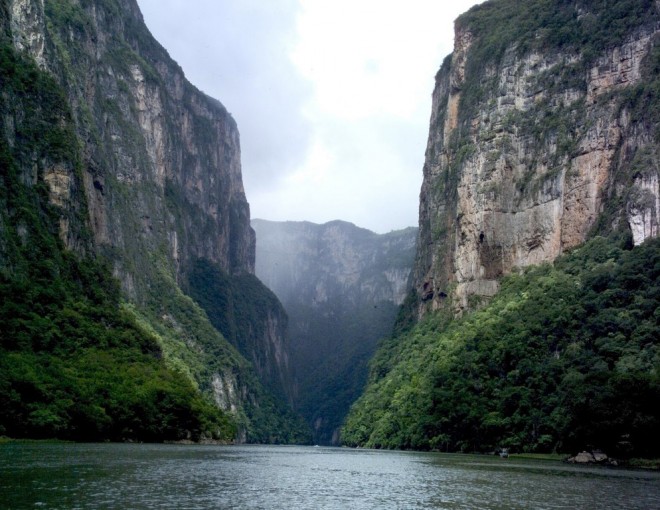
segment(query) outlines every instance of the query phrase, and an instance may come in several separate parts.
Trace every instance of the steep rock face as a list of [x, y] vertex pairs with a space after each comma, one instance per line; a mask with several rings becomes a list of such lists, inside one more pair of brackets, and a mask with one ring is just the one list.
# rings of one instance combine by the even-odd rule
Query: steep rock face
[[[85, 179], [92, 229], [98, 246], [108, 253], [148, 248], [151, 254], [164, 244], [167, 261], [181, 275], [182, 267], [197, 258], [209, 259], [230, 273], [254, 272], [254, 235], [249, 226], [249, 210], [241, 181], [239, 136], [235, 122], [221, 104], [199, 92], [187, 82], [181, 70], [149, 35], [136, 3], [132, 0], [95, 2], [12, 0], [10, 4], [12, 34], [16, 48], [30, 53], [38, 64], [58, 78], [69, 94], [85, 144]], [[131, 282], [136, 276], [122, 257], [118, 257], [116, 270], [128, 292], [139, 294]], [[64, 185], [68, 179], [61, 173], [49, 180], [54, 201], [63, 201], [68, 193]]]
[[298, 299], [321, 305], [328, 300], [330, 295], [342, 294], [351, 305], [389, 301], [399, 306], [407, 295], [410, 268], [408, 256], [415, 246], [417, 229], [412, 228], [383, 235], [379, 235], [346, 222], [335, 221], [320, 225], [308, 222], [277, 222], [255, 219], [251, 223], [258, 236], [256, 273], [267, 286], [272, 289], [285, 304]]
[[322, 225], [305, 222], [278, 222], [252, 220], [257, 237], [256, 274], [279, 297], [288, 313], [291, 339], [291, 363], [296, 372], [298, 381], [297, 407], [314, 429], [316, 443], [338, 443], [338, 431], [350, 405], [360, 392], [366, 379], [366, 364], [374, 351], [378, 340], [390, 333], [398, 310], [409, 290], [409, 281], [418, 230], [414, 228], [379, 235], [345, 222], [335, 221]]
[[[585, 241], [592, 232], [628, 231], [636, 245], [659, 234], [660, 218], [658, 176], [660, 165], [657, 141], [657, 88], [658, 2], [599, 3], [579, 1], [554, 6], [527, 4], [521, 7], [506, 1], [486, 2], [456, 20], [455, 52], [446, 59], [437, 75], [420, 200], [420, 242], [414, 272], [414, 287], [420, 299], [419, 314], [441, 307], [448, 296], [457, 310], [468, 308], [498, 291], [498, 278], [519, 268], [552, 260]], [[535, 9], [543, 14], [535, 18], [530, 15]]]
[[[67, 246], [75, 251], [94, 250], [109, 259], [126, 295], [138, 305], [138, 313], [163, 337], [172, 340], [163, 350], [176, 364], [188, 356], [179, 346], [185, 345], [197, 357], [190, 371], [202, 389], [214, 391], [217, 379], [245, 385], [251, 376], [229, 377], [223, 372], [237, 370], [237, 354], [222, 346], [224, 339], [205, 325], [204, 313], [179, 289], [186, 286], [192, 269], [200, 261], [208, 261], [235, 286], [234, 278], [254, 273], [255, 235], [249, 224], [249, 206], [245, 197], [241, 175], [239, 135], [235, 121], [219, 102], [201, 93], [187, 81], [181, 69], [149, 34], [135, 0], [4, 0], [2, 6], [8, 20], [4, 27], [17, 50], [32, 57], [39, 67], [53, 76], [66, 92], [83, 151], [82, 171], [77, 175], [75, 168], [55, 164], [44, 169], [44, 179], [49, 189], [51, 203], [61, 209], [60, 234]], [[261, 350], [273, 355], [252, 360], [262, 379], [278, 394], [290, 395], [285, 325], [273, 319], [280, 311], [262, 310], [263, 326], [243, 325], [244, 334], [227, 338], [248, 358]], [[247, 387], [237, 387], [215, 396], [228, 409], [243, 408], [249, 399]], [[82, 207], [85, 224], [71, 224], [70, 218], [79, 216]], [[268, 331], [254, 338], [249, 335], [253, 329]], [[261, 343], [260, 350], [246, 346]], [[251, 291], [258, 294], [258, 282]]]

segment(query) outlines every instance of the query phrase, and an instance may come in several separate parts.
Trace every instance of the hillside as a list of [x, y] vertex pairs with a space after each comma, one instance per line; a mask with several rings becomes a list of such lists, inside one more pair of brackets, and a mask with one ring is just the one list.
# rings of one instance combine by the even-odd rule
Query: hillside
[[445, 314], [429, 315], [412, 329], [386, 342], [372, 360], [368, 389], [353, 408], [341, 435], [345, 444], [380, 448], [433, 449], [444, 451], [488, 452], [507, 447], [514, 452], [574, 452], [601, 449], [619, 457], [660, 455], [660, 443], [655, 432], [660, 425], [660, 416], [656, 404], [660, 395], [660, 313], [660, 240], [653, 239], [634, 249], [625, 249], [603, 238], [597, 238], [552, 264], [545, 264], [505, 278], [500, 291], [484, 309], [454, 321]]
[[622, 456], [659, 454], [652, 431], [658, 424], [659, 415], [652, 403], [659, 400], [657, 259], [660, 216], [659, 28], [657, 1], [532, 1], [490, 0], [473, 8], [455, 21], [455, 51], [445, 59], [436, 77], [420, 203], [420, 237], [413, 274], [413, 285], [392, 336], [375, 355], [366, 391], [352, 409], [342, 433], [345, 444], [381, 447], [481, 451], [509, 446], [513, 451], [564, 452], [600, 447]]

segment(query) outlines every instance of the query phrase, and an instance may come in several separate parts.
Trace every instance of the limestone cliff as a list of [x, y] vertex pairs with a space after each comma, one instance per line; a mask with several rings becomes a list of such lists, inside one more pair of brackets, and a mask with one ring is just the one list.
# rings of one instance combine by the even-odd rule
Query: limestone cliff
[[373, 354], [378, 340], [390, 333], [398, 310], [409, 290], [409, 281], [418, 230], [414, 228], [379, 235], [346, 222], [335, 221], [321, 225], [305, 222], [276, 222], [254, 219], [252, 223], [257, 235], [256, 274], [279, 297], [288, 313], [291, 339], [291, 362], [298, 376], [297, 407], [314, 429], [315, 443], [338, 443], [338, 430], [350, 406], [362, 389], [367, 375], [367, 362]]
[[660, 233], [660, 155], [658, 151], [658, 83], [659, 3], [655, 1], [580, 1], [562, 2], [492, 0], [475, 7], [456, 21], [454, 53], [446, 59], [436, 77], [420, 204], [420, 240], [414, 272], [414, 285], [419, 300], [418, 314], [441, 307], [448, 297], [457, 310], [469, 308], [498, 291], [498, 277], [527, 266], [553, 260], [559, 255], [585, 241], [591, 234], [621, 231], [638, 244]]
[[[249, 224], [249, 207], [242, 185], [239, 136], [235, 121], [220, 103], [202, 93], [186, 80], [183, 71], [149, 34], [135, 0], [2, 0], [2, 14], [8, 18], [6, 29], [15, 49], [33, 59], [42, 70], [54, 77], [67, 96], [83, 155], [80, 172], [70, 166], [48, 165], [43, 171], [51, 202], [61, 210], [60, 233], [66, 245], [75, 251], [95, 251], [110, 261], [127, 297], [135, 304], [135, 313], [163, 339], [163, 352], [173, 364], [182, 364], [204, 391], [215, 392], [215, 398], [224, 408], [245, 411], [247, 405], [259, 404], [248, 365], [209, 324], [201, 309], [181, 289], [190, 290], [190, 276], [199, 263], [208, 264], [236, 297], [228, 313], [236, 317], [235, 335], [220, 331], [253, 364], [262, 381], [276, 393], [288, 399], [291, 393], [285, 323], [279, 304], [253, 312], [250, 323], [242, 322], [236, 307], [259, 308], [255, 301], [241, 302], [267, 291], [254, 277], [249, 283], [251, 296], [240, 290], [241, 282], [254, 273], [255, 235]], [[71, 224], [70, 219], [83, 210], [83, 224]]]
[[255, 219], [251, 223], [258, 236], [256, 273], [266, 285], [274, 291], [285, 304], [298, 299], [320, 305], [328, 300], [329, 295], [342, 294], [348, 305], [356, 305], [366, 302], [370, 304], [388, 301], [400, 306], [407, 294], [410, 265], [410, 255], [415, 248], [417, 229], [413, 228], [380, 235], [347, 222], [335, 221], [320, 225], [308, 222], [277, 222]]

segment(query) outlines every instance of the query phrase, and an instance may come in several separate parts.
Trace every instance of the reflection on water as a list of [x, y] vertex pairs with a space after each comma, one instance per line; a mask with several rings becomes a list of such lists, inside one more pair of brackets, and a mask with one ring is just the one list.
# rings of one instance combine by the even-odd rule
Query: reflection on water
[[117, 508], [210, 509], [373, 509], [377, 508], [502, 509], [561, 509], [596, 508], [645, 509], [660, 508], [660, 473], [595, 467], [586, 468], [545, 461], [525, 461], [482, 456], [276, 446], [205, 446], [106, 444], [0, 444], [0, 507], [10, 509], [37, 508], [86, 509]]

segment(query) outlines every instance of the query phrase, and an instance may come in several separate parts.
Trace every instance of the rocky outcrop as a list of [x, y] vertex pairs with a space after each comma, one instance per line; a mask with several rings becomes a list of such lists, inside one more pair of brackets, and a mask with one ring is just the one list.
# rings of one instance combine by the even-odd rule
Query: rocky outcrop
[[[618, 20], [616, 36], [606, 6], [600, 11], [584, 2], [552, 7], [537, 18], [544, 23], [563, 23], [572, 35], [579, 34], [580, 42], [557, 41], [543, 24], [536, 26], [527, 13], [550, 8], [528, 4], [518, 9], [505, 1], [479, 5], [457, 20], [454, 53], [446, 59], [436, 78], [420, 205], [420, 242], [414, 272], [414, 286], [420, 299], [418, 314], [444, 306], [448, 295], [455, 309], [464, 310], [497, 292], [499, 277], [524, 267], [549, 261], [586, 240], [594, 232], [629, 231], [635, 244], [658, 235], [660, 224], [660, 190], [658, 184], [660, 165], [657, 137], [657, 93], [646, 85], [657, 79], [658, 3], [644, 2], [625, 9], [632, 19]], [[488, 16], [497, 15], [506, 11], [507, 21], [488, 23]]]
[[[163, 253], [177, 271], [192, 259], [203, 258], [213, 261], [231, 273], [254, 272], [254, 235], [249, 226], [249, 210], [241, 179], [239, 136], [235, 121], [220, 103], [195, 89], [186, 79], [182, 71], [147, 31], [136, 3], [131, 0], [84, 3], [69, 1], [44, 3], [34, 0], [11, 0], [12, 34], [16, 49], [29, 53], [39, 65], [59, 79], [69, 95], [85, 145], [85, 179], [92, 230], [98, 245], [106, 251], [125, 251], [139, 244], [153, 248], [166, 243]], [[128, 264], [118, 257], [117, 275], [129, 274]], [[128, 290], [130, 285], [126, 278], [121, 278]]]
[[295, 401], [299, 410], [315, 430], [315, 443], [338, 444], [338, 430], [350, 406], [363, 387], [367, 372], [367, 362], [375, 350], [377, 341], [390, 333], [398, 309], [409, 291], [409, 278], [416, 243], [417, 229], [413, 228], [379, 235], [346, 222], [335, 221], [321, 225], [305, 222], [275, 222], [254, 219], [252, 223], [257, 235], [256, 274], [281, 300], [288, 314], [291, 340], [291, 363], [297, 375], [298, 383]]
[[[91, 250], [108, 259], [126, 294], [167, 344], [163, 350], [176, 363], [198, 366], [186, 371], [197, 376], [196, 384], [210, 393], [219, 387], [217, 381], [228, 381], [232, 373], [247, 370], [245, 363], [239, 367], [229, 360], [238, 358], [219, 334], [211, 330], [197, 305], [180, 291], [194, 265], [205, 260], [223, 274], [227, 285], [237, 285], [232, 279], [254, 274], [255, 239], [241, 177], [239, 134], [236, 123], [221, 103], [203, 94], [187, 81], [182, 70], [149, 34], [135, 0], [100, 0], [81, 2], [74, 0], [2, 0], [2, 12], [9, 20], [2, 25], [15, 49], [31, 58], [63, 88], [70, 106], [83, 157], [79, 165], [45, 164], [42, 177], [49, 190], [50, 202], [61, 211], [60, 235], [66, 246], [75, 251]], [[271, 309], [260, 312], [265, 324], [244, 326], [245, 336], [227, 339], [249, 359], [253, 352], [273, 352], [255, 365], [264, 382], [276, 381], [275, 393], [289, 394], [288, 353], [284, 327], [273, 325]], [[235, 409], [238, 401], [246, 404], [253, 389], [240, 387], [249, 377], [236, 378], [235, 397], [229, 398], [226, 388], [214, 397], [224, 408]], [[251, 299], [267, 289], [254, 282]], [[193, 353], [183, 353], [178, 345], [187, 345]], [[35, 179], [30, 168], [26, 168], [26, 179]], [[198, 368], [213, 359], [213, 367]], [[72, 223], [73, 216], [84, 219]]]
[[618, 466], [618, 462], [614, 459], [611, 458], [606, 454], [598, 450], [593, 452], [583, 451], [572, 457], [569, 457], [566, 461], [567, 463], [576, 464], [598, 464], [614, 466]]

